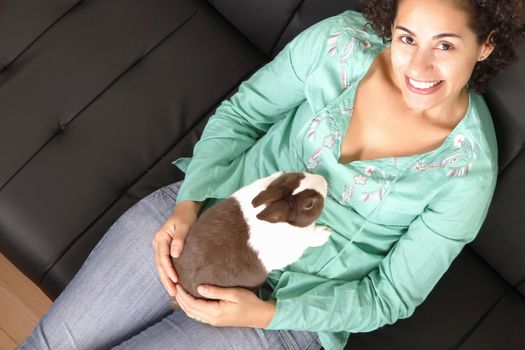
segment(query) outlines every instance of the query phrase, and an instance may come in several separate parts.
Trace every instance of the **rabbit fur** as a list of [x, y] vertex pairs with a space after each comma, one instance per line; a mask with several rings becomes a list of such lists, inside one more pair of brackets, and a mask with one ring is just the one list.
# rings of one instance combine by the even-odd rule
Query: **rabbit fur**
[[236, 191], [233, 195], [209, 208], [191, 227], [180, 256], [172, 259], [180, 283], [185, 290], [196, 297], [202, 298], [196, 288], [201, 284], [208, 284], [226, 287], [243, 287], [254, 290], [264, 282], [270, 270], [283, 268], [298, 259], [308, 247], [320, 246], [327, 241], [331, 233], [329, 228], [314, 224], [322, 210], [327, 193], [327, 182], [322, 176], [305, 173], [286, 173], [278, 172], [268, 177], [260, 179]]

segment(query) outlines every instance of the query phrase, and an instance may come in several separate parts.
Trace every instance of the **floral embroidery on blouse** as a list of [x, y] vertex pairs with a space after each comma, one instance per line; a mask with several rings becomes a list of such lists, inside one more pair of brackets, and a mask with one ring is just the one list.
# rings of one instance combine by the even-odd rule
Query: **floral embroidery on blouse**
[[[383, 170], [372, 167], [368, 167], [364, 170], [368, 177], [367, 182], [370, 178], [376, 185], [376, 189], [372, 191], [363, 192], [360, 198], [363, 201], [377, 201], [382, 200], [387, 189], [391, 182], [396, 180], [396, 176], [386, 174]], [[354, 181], [355, 183], [355, 176]]]
[[456, 136], [453, 143], [455, 147], [446, 157], [437, 163], [430, 163], [428, 164], [423, 160], [416, 162], [411, 169], [421, 172], [423, 172], [429, 169], [445, 169], [447, 177], [463, 176], [467, 176], [473, 167], [473, 162], [477, 156], [474, 143], [471, 139], [460, 134]]
[[[344, 184], [342, 190], [329, 189], [332, 197], [342, 204], [347, 205], [354, 196], [357, 190], [359, 199], [364, 202], [379, 201], [383, 199], [387, 189], [391, 182], [395, 181], [396, 177], [388, 174], [383, 170], [371, 165], [364, 165], [360, 171], [351, 178], [351, 183]], [[311, 171], [320, 166], [325, 151], [333, 152], [334, 146], [340, 144], [341, 140], [341, 131], [335, 117], [328, 110], [323, 110], [320, 114], [312, 118], [306, 134], [307, 141], [316, 145], [306, 164], [306, 168]], [[339, 110], [338, 113], [351, 115], [352, 107], [347, 109]], [[394, 156], [391, 160], [392, 166], [397, 169], [396, 159]], [[321, 125], [326, 126], [320, 129]]]
[[333, 56], [337, 54], [339, 55], [339, 62], [341, 65], [341, 70], [340, 74], [341, 78], [341, 86], [343, 90], [349, 87], [352, 83], [349, 78], [347, 69], [345, 65], [348, 59], [352, 56], [358, 44], [367, 49], [371, 47], [371, 44], [368, 40], [364, 39], [368, 34], [361, 30], [349, 27], [346, 27], [339, 31], [328, 36], [327, 40], [328, 48], [328, 55]]
[[320, 160], [319, 158], [322, 152], [322, 148], [318, 148], [309, 159], [307, 164], [306, 165], [307, 169], [311, 170], [314, 169], [319, 166], [320, 162]]
[[353, 176], [354, 184], [359, 185], [365, 185], [368, 179], [368, 177], [361, 174], [360, 174]]
[[344, 186], [344, 189], [340, 196], [338, 202], [344, 205], [345, 205], [349, 202], [352, 197], [354, 189], [353, 186]]
[[352, 198], [356, 188], [365, 186], [368, 182], [368, 191], [361, 191], [360, 200], [364, 202], [379, 201], [383, 199], [390, 183], [396, 180], [395, 176], [386, 174], [384, 171], [373, 166], [366, 166], [363, 173], [357, 174], [353, 176], [353, 183], [350, 185], [345, 185], [342, 192], [338, 197], [338, 202], [344, 205], [348, 204]]
[[323, 149], [327, 149], [331, 150], [336, 143], [341, 140], [341, 133], [336, 121], [334, 117], [330, 116], [317, 116], [313, 118], [309, 128], [307, 132], [307, 136], [308, 140], [313, 141], [316, 135], [317, 129], [323, 120], [327, 120], [328, 126], [330, 133], [324, 137], [321, 147], [317, 148], [308, 160], [307, 167], [309, 170], [316, 168], [320, 163], [320, 157], [323, 151]]

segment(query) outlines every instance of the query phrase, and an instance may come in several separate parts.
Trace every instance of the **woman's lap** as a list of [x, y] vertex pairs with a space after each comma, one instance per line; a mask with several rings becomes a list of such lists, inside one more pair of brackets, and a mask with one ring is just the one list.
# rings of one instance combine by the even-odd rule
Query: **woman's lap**
[[[175, 183], [165, 187], [147, 196], [132, 207], [115, 222], [95, 248], [73, 280], [55, 302], [52, 308], [42, 319], [21, 349], [108, 349], [121, 343], [121, 348], [148, 349], [166, 345], [168, 349], [204, 349], [238, 348], [305, 349], [313, 342], [315, 348], [319, 348], [315, 334], [304, 332], [282, 332], [243, 328], [217, 328], [195, 322], [181, 313], [172, 313], [169, 297], [158, 278], [151, 243], [154, 234], [170, 215], [174, 207], [179, 184]], [[286, 338], [297, 339], [297, 347], [288, 347], [276, 344], [287, 344]]]
[[236, 349], [240, 350], [251, 349], [275, 349], [298, 350], [311, 350], [320, 348], [317, 337], [311, 333], [305, 332], [267, 331], [261, 329], [243, 328], [219, 328], [197, 322], [180, 312], [171, 314], [145, 331], [122, 343], [117, 349], [140, 349], [149, 350], [164, 349], [197, 350], [220, 349]]

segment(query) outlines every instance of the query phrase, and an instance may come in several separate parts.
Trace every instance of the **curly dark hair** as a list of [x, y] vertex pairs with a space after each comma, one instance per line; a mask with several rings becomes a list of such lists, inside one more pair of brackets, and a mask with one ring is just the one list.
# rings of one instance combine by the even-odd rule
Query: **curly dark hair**
[[[494, 50], [488, 58], [477, 63], [475, 67], [468, 85], [469, 90], [481, 93], [485, 90], [489, 81], [499, 72], [517, 59], [516, 48], [520, 39], [525, 36], [525, 26], [523, 22], [523, 15], [524, 7], [523, 0], [455, 0], [456, 3], [470, 13], [470, 27], [476, 34], [480, 44], [488, 38], [491, 32], [490, 41], [494, 46]], [[391, 41], [391, 29], [397, 13], [398, 0], [370, 0], [364, 2], [362, 11], [364, 16], [377, 34], [386, 42]]]

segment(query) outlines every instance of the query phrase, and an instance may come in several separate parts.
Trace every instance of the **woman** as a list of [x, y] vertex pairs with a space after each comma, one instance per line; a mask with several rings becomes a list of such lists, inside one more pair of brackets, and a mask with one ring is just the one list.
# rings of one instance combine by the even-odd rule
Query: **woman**
[[[238, 92], [216, 110], [195, 150], [193, 159], [180, 159], [175, 163], [186, 172], [185, 182], [164, 187], [136, 204], [114, 224], [22, 348], [89, 349], [113, 347], [141, 349], [257, 348], [342, 349], [350, 333], [370, 331], [410, 316], [442, 276], [466, 243], [474, 239], [483, 221], [494, 190], [497, 171], [496, 139], [489, 113], [480, 94], [489, 79], [513, 59], [516, 42], [523, 31], [519, 16], [521, 6], [518, 1], [483, 2], [479, 1], [402, 0], [397, 1], [368, 1], [362, 14], [349, 11], [316, 24], [299, 35], [276, 58], [241, 85]], [[184, 246], [184, 238], [202, 208], [233, 193], [237, 188], [279, 170], [321, 173], [329, 182], [329, 197], [319, 222], [334, 229], [330, 240], [321, 247], [310, 249], [296, 262], [281, 271], [272, 271], [268, 280], [273, 295], [267, 301], [244, 289], [204, 286], [203, 294], [216, 301], [196, 300], [175, 284], [178, 278], [169, 257], [179, 255]], [[174, 296], [184, 312], [170, 313], [169, 296]], [[153, 239], [153, 253], [148, 244]]]

